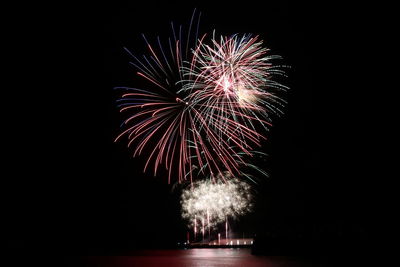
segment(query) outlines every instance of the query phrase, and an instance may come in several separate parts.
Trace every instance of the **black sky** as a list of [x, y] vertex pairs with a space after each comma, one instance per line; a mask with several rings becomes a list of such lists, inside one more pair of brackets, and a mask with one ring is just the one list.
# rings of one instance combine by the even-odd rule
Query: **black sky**
[[291, 3], [284, 1], [247, 2], [239, 6], [233, 2], [225, 3], [138, 3], [130, 2], [88, 6], [43, 6], [42, 12], [31, 12], [29, 7], [17, 8], [20, 26], [12, 32], [11, 44], [16, 52], [9, 55], [17, 72], [8, 90], [11, 94], [7, 101], [10, 106], [7, 112], [13, 114], [8, 124], [9, 138], [4, 140], [11, 148], [6, 157], [11, 159], [7, 176], [7, 235], [10, 247], [26, 249], [34, 244], [45, 248], [60, 247], [74, 251], [85, 251], [95, 248], [124, 248], [141, 241], [150, 239], [160, 242], [171, 243], [182, 236], [183, 223], [179, 216], [178, 197], [166, 183], [166, 177], [154, 177], [142, 173], [143, 159], [132, 159], [122, 144], [114, 144], [113, 139], [118, 134], [119, 117], [115, 103], [117, 96], [113, 86], [132, 86], [136, 78], [123, 47], [133, 50], [145, 47], [139, 34], [168, 36], [170, 20], [187, 26], [194, 7], [202, 12], [201, 29], [205, 32], [215, 28], [221, 33], [229, 34], [249, 32], [259, 34], [273, 53], [283, 56], [283, 63], [291, 66], [286, 84], [292, 87], [287, 95], [288, 103], [283, 118], [276, 118], [264, 151], [270, 155], [263, 164], [270, 177], [259, 186], [256, 210], [247, 223], [257, 231], [283, 232], [303, 231], [307, 234], [315, 228], [331, 228], [349, 235], [368, 235], [375, 208], [373, 178], [375, 174], [374, 165], [378, 157], [373, 130], [376, 119], [370, 96], [375, 88], [369, 78], [374, 76], [369, 58], [364, 56], [371, 52], [370, 41], [374, 32], [367, 13], [360, 7], [341, 5]]

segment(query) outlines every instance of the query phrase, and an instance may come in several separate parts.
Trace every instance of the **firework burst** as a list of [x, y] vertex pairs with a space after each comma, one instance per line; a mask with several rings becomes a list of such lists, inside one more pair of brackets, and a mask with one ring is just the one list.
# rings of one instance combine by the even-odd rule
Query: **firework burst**
[[225, 173], [224, 179], [218, 179], [214, 181], [210, 179], [194, 183], [192, 186], [184, 190], [181, 196], [182, 213], [182, 217], [188, 221], [188, 224], [194, 228], [198, 224], [205, 225], [209, 229], [214, 227], [221, 223], [226, 222], [227, 218], [236, 218], [249, 212], [252, 208], [252, 195], [250, 191], [250, 186], [246, 183], [234, 177], [231, 177], [229, 173]]
[[[266, 55], [268, 50], [262, 47], [262, 42], [250, 35], [226, 37], [221, 37], [218, 42], [213, 34], [209, 45], [205, 43], [207, 35], [198, 35], [200, 17], [194, 12], [191, 20], [187, 37], [183, 37], [181, 26], [178, 30], [172, 25], [173, 38], [168, 39], [167, 45], [163, 44], [157, 36], [157, 46], [152, 46], [143, 35], [149, 54], [139, 58], [126, 49], [133, 59], [131, 63], [137, 70], [138, 75], [149, 82], [149, 88], [115, 87], [126, 91], [118, 101], [121, 113], [127, 114], [122, 125], [123, 130], [114, 141], [126, 138], [128, 147], [133, 147], [133, 157], [147, 152], [148, 156], [144, 167], [145, 171], [152, 167], [154, 177], [162, 164], [168, 172], [168, 182], [170, 182], [173, 172], [177, 172], [178, 181], [193, 180], [195, 169], [215, 181], [215, 177], [224, 177], [226, 173], [233, 175], [241, 175], [240, 166], [244, 164], [243, 155], [252, 156], [255, 147], [261, 146], [261, 140], [266, 138], [257, 130], [256, 122], [266, 128], [270, 125], [269, 112], [280, 113], [279, 106], [284, 102], [273, 93], [273, 89], [283, 90], [287, 88], [271, 80], [274, 74], [284, 74], [280, 69], [272, 65], [270, 61], [279, 57]], [[196, 28], [195, 34], [191, 36], [192, 28]], [[197, 17], [197, 27], [193, 25]]]
[[[181, 25], [177, 31], [171, 22], [173, 38], [169, 38], [166, 50], [157, 36], [157, 47], [153, 47], [143, 35], [149, 51], [149, 56], [143, 55], [143, 59], [140, 59], [126, 49], [133, 59], [132, 65], [138, 70], [137, 74], [149, 82], [149, 89], [144, 89], [121, 87], [115, 87], [126, 91], [119, 101], [120, 112], [127, 114], [122, 126], [123, 130], [114, 141], [117, 141], [124, 137], [128, 140], [127, 147], [135, 146], [133, 156], [141, 155], [146, 147], [151, 151], [144, 167], [145, 172], [153, 160], [154, 163], [153, 174], [157, 175], [158, 167], [163, 164], [168, 171], [168, 181], [170, 182], [173, 169], [177, 169], [179, 182], [185, 178], [184, 174], [191, 173], [187, 168], [191, 169], [193, 156], [189, 143], [201, 143], [201, 136], [195, 135], [193, 131], [193, 114], [178, 92], [179, 88], [178, 82], [182, 80], [181, 68], [188, 55], [188, 46], [196, 44], [190, 43], [190, 36], [187, 36], [186, 45], [183, 39]], [[200, 16], [199, 14], [197, 22], [197, 29], [194, 42], [198, 42], [197, 34]], [[195, 18], [195, 11], [190, 24], [189, 33]]]
[[186, 101], [198, 105], [198, 109], [202, 117], [208, 122], [210, 126], [222, 132], [221, 136], [230, 131], [238, 135], [237, 141], [242, 143], [248, 141], [259, 146], [259, 139], [264, 137], [257, 132], [253, 122], [257, 122], [266, 128], [271, 125], [269, 113], [273, 113], [278, 115], [282, 113], [281, 107], [286, 102], [276, 94], [288, 88], [272, 79], [277, 75], [284, 75], [282, 67], [271, 64], [273, 60], [281, 57], [268, 54], [269, 49], [263, 48], [258, 36], [254, 37], [249, 35], [226, 37], [221, 36], [219, 42], [215, 39], [215, 33], [210, 45], [203, 43], [194, 51], [194, 58], [190, 67], [185, 69], [185, 76], [189, 78], [182, 90], [186, 90], [190, 92]]

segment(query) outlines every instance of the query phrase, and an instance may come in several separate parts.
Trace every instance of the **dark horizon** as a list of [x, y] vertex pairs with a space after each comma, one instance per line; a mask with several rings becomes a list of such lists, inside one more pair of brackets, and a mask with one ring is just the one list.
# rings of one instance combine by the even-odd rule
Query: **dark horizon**
[[[29, 111], [23, 112], [25, 127], [18, 132], [12, 150], [13, 165], [7, 195], [10, 202], [6, 215], [9, 221], [7, 231], [8, 247], [14, 250], [29, 250], [31, 246], [51, 250], [66, 250], [79, 254], [118, 252], [132, 249], [172, 247], [186, 236], [185, 222], [180, 218], [179, 195], [167, 182], [167, 177], [154, 177], [149, 173], [143, 173], [143, 157], [133, 158], [123, 142], [114, 144], [121, 122], [115, 102], [119, 95], [114, 86], [133, 86], [138, 80], [123, 47], [142, 53], [145, 44], [141, 37], [141, 32], [154, 39], [157, 35], [170, 36], [170, 20], [183, 25], [188, 25], [194, 7], [202, 13], [201, 26], [204, 32], [216, 28], [220, 34], [247, 33], [259, 34], [272, 53], [284, 57], [277, 64], [289, 65], [288, 78], [281, 81], [291, 88], [286, 96], [288, 103], [281, 118], [273, 118], [273, 126], [267, 134], [268, 140], [261, 150], [268, 154], [265, 161], [259, 162], [270, 177], [262, 180], [257, 187], [255, 211], [235, 224], [238, 229], [278, 240], [305, 240], [311, 244], [342, 244], [350, 241], [360, 245], [370, 244], [374, 212], [373, 159], [380, 156], [371, 152], [377, 144], [369, 137], [372, 115], [364, 115], [369, 103], [364, 99], [373, 88], [364, 77], [372, 74], [365, 55], [370, 47], [362, 45], [368, 37], [368, 25], [353, 24], [352, 8], [291, 4], [287, 1], [267, 2], [263, 7], [247, 5], [242, 6], [197, 4], [111, 3], [107, 5], [82, 9], [76, 17], [68, 13], [60, 19], [62, 25], [51, 29], [46, 20], [38, 32], [32, 30], [26, 39], [39, 40], [28, 48], [40, 59], [38, 69], [32, 68], [36, 79], [46, 75], [45, 80], [31, 90], [23, 89], [23, 95], [36, 101], [25, 100]], [[282, 252], [293, 253], [293, 249], [281, 244]], [[52, 16], [65, 15], [58, 8]], [[30, 129], [29, 137], [23, 130]], [[71, 7], [77, 11], [82, 7]]]

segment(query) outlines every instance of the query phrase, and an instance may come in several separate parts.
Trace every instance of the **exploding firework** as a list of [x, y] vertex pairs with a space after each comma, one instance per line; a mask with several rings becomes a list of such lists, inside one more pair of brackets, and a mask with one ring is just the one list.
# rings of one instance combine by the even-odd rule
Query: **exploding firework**
[[252, 197], [250, 185], [234, 177], [229, 177], [229, 174], [225, 174], [225, 179], [218, 179], [214, 181], [211, 179], [193, 183], [193, 187], [191, 186], [183, 191], [181, 197], [182, 213], [182, 217], [187, 220], [191, 227], [196, 228], [198, 224], [205, 226], [209, 229], [213, 228], [222, 223], [226, 222], [227, 218], [236, 218], [249, 212], [252, 208]]
[[282, 113], [281, 108], [285, 102], [276, 92], [284, 91], [288, 88], [272, 79], [278, 75], [285, 75], [282, 67], [273, 65], [272, 60], [281, 58], [280, 56], [268, 54], [268, 49], [263, 47], [258, 36], [245, 35], [241, 37], [235, 35], [231, 37], [221, 37], [219, 42], [213, 37], [211, 46], [203, 42], [194, 52], [194, 57], [190, 69], [185, 69], [188, 80], [183, 89], [190, 92], [186, 101], [197, 105], [201, 115], [210, 126], [224, 133], [231, 131], [236, 133], [238, 143], [244, 144], [247, 140], [260, 146], [258, 140], [263, 136], [257, 132], [253, 122], [257, 122], [266, 128], [271, 125], [269, 113], [273, 113], [278, 115]]
[[209, 44], [205, 44], [206, 34], [199, 37], [198, 33], [200, 16], [197, 17], [196, 33], [190, 36], [196, 17], [195, 11], [191, 19], [187, 38], [183, 37], [181, 26], [177, 32], [172, 24], [173, 38], [169, 38], [166, 46], [157, 37], [157, 46], [152, 46], [143, 35], [149, 54], [141, 59], [128, 51], [133, 59], [132, 65], [138, 70], [137, 74], [149, 82], [148, 88], [115, 87], [121, 90], [126, 90], [119, 101], [120, 112], [126, 114], [122, 127], [122, 131], [115, 140], [126, 138], [128, 147], [134, 147], [133, 156], [148, 153], [144, 171], [153, 166], [153, 173], [156, 177], [159, 166], [163, 165], [168, 172], [168, 183], [176, 170], [179, 183], [188, 179], [193, 180], [195, 170], [213, 179], [218, 176], [224, 177], [226, 173], [241, 176], [240, 166], [244, 164], [243, 155], [252, 156], [255, 147], [261, 146], [261, 140], [265, 138], [255, 126], [256, 121], [266, 128], [270, 123], [269, 112], [281, 113], [279, 106], [283, 101], [272, 92], [271, 88], [280, 89], [286, 88], [272, 80], [273, 74], [284, 74], [278, 68], [273, 66], [270, 61], [276, 57], [266, 55], [267, 51], [257, 37], [244, 36], [222, 37], [219, 43], [213, 35]]
[[[115, 89], [127, 90], [118, 101], [121, 112], [127, 114], [122, 126], [123, 130], [114, 141], [116, 141], [125, 136], [128, 140], [128, 147], [135, 146], [133, 157], [142, 154], [146, 146], [150, 153], [144, 167], [145, 172], [153, 160], [154, 163], [153, 175], [157, 174], [158, 166], [164, 164], [168, 172], [168, 181], [171, 181], [172, 170], [177, 169], [179, 182], [183, 179], [193, 165], [192, 160], [196, 159], [191, 153], [190, 143], [202, 143], [201, 136], [197, 135], [193, 129], [193, 116], [190, 109], [177, 92], [180, 88], [178, 84], [182, 79], [181, 68], [188, 56], [188, 45], [195, 45], [190, 42], [190, 34], [187, 38], [186, 45], [183, 39], [181, 26], [178, 32], [171, 22], [173, 37], [169, 39], [165, 50], [160, 38], [157, 38], [157, 49], [151, 45], [144, 36], [150, 55], [143, 55], [143, 59], [140, 59], [126, 49], [133, 59], [132, 65], [138, 70], [137, 74], [149, 82], [149, 88], [145, 89], [119, 87]], [[200, 15], [197, 22], [197, 29], [194, 42], [198, 41], [197, 35]], [[190, 25], [191, 29], [195, 16], [194, 11]]]

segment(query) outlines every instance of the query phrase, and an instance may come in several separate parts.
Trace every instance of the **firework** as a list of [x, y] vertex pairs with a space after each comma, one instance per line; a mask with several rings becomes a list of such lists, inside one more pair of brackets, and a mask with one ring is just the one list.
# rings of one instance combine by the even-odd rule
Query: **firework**
[[[203, 42], [194, 52], [194, 58], [190, 68], [186, 69], [185, 76], [189, 78], [183, 89], [191, 92], [185, 101], [197, 104], [201, 116], [213, 128], [223, 133], [221, 137], [228, 132], [232, 139], [236, 138], [236, 144], [244, 144], [245, 148], [247, 140], [259, 146], [259, 139], [264, 137], [257, 132], [253, 123], [257, 122], [266, 128], [271, 125], [269, 113], [273, 113], [278, 115], [282, 113], [281, 107], [286, 102], [276, 94], [288, 88], [272, 79], [277, 75], [284, 75], [282, 68], [272, 64], [272, 60], [281, 58], [280, 56], [268, 54], [268, 49], [263, 47], [258, 36], [245, 35], [241, 37], [235, 35], [231, 37], [221, 37], [219, 42], [213, 37], [211, 46]], [[236, 136], [231, 135], [236, 132]]]
[[173, 172], [177, 172], [178, 181], [193, 180], [195, 170], [205, 176], [210, 176], [214, 181], [217, 176], [224, 177], [226, 172], [237, 176], [241, 175], [240, 166], [247, 163], [243, 160], [243, 155], [252, 156], [255, 147], [261, 146], [261, 140], [266, 138], [258, 130], [255, 121], [265, 128], [270, 125], [269, 112], [280, 113], [279, 106], [284, 102], [273, 93], [271, 89], [286, 89], [271, 79], [274, 74], [284, 74], [279, 69], [271, 64], [271, 60], [279, 57], [267, 55], [267, 51], [257, 37], [244, 36], [222, 37], [218, 43], [214, 34], [208, 44], [204, 43], [207, 35], [198, 35], [200, 16], [197, 16], [197, 26], [195, 35], [190, 35], [196, 16], [195, 11], [191, 19], [187, 37], [183, 36], [181, 26], [178, 30], [172, 25], [173, 38], [169, 38], [166, 46], [157, 37], [157, 46], [152, 46], [144, 36], [149, 54], [139, 58], [126, 49], [133, 58], [132, 65], [138, 70], [136, 74], [149, 82], [148, 88], [115, 87], [126, 91], [118, 101], [120, 109], [126, 116], [122, 125], [123, 130], [114, 141], [126, 138], [128, 147], [133, 147], [133, 157], [147, 152], [147, 160], [144, 167], [144, 172], [153, 166], [152, 171], [156, 177], [159, 167], [163, 164], [168, 173], [168, 182], [170, 182]]
[[181, 198], [182, 212], [182, 217], [188, 220], [190, 226], [195, 227], [198, 220], [204, 225], [206, 221], [208, 229], [210, 229], [226, 221], [227, 217], [232, 218], [236, 218], [249, 212], [252, 208], [252, 195], [250, 191], [250, 186], [246, 183], [234, 177], [225, 177], [225, 182], [222, 178], [215, 181], [209, 179], [194, 183], [192, 188], [190, 187], [183, 191]]
[[[191, 43], [188, 35], [185, 46], [182, 34], [182, 27], [177, 31], [171, 22], [173, 38], [169, 38], [167, 46], [163, 46], [162, 42], [157, 37], [157, 48], [152, 46], [143, 35], [150, 54], [140, 59], [127, 50], [134, 60], [131, 64], [138, 70], [138, 75], [150, 82], [149, 88], [145, 89], [119, 87], [115, 89], [127, 90], [118, 101], [121, 112], [127, 114], [122, 126], [123, 130], [114, 141], [124, 137], [128, 139], [127, 147], [135, 146], [133, 156], [141, 155], [146, 148], [150, 151], [144, 168], [145, 172], [152, 161], [154, 162], [153, 175], [157, 174], [159, 165], [163, 164], [168, 172], [168, 183], [171, 179], [172, 170], [178, 170], [178, 181], [183, 180], [192, 167], [192, 150], [188, 144], [193, 143], [202, 143], [201, 136], [195, 134], [193, 130], [193, 114], [177, 91], [181, 88], [177, 85], [181, 79], [181, 68], [188, 55], [188, 48]], [[194, 11], [190, 25], [191, 29], [195, 16]], [[198, 41], [196, 30], [194, 42]], [[198, 18], [197, 29], [199, 24], [200, 14]]]

